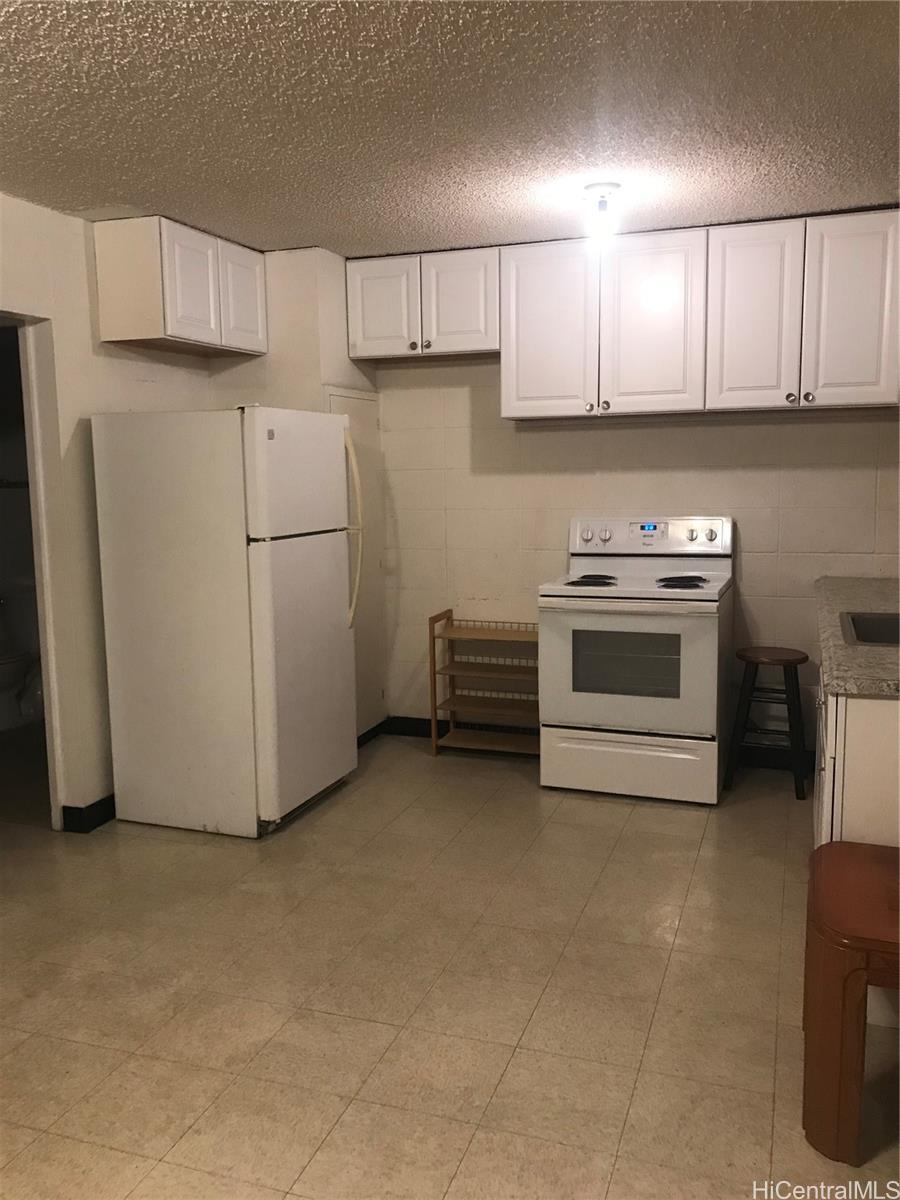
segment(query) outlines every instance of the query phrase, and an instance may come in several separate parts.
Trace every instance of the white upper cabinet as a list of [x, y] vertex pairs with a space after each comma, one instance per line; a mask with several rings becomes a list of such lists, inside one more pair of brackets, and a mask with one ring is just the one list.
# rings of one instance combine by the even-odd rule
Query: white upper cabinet
[[500, 253], [501, 275], [501, 410], [503, 417], [520, 418], [583, 416], [595, 412], [597, 406], [600, 264], [595, 248], [586, 239], [502, 247]]
[[422, 332], [422, 351], [427, 354], [494, 351], [499, 349], [499, 252], [497, 248], [476, 249], [424, 254], [421, 258]]
[[347, 261], [348, 339], [350, 358], [391, 357], [419, 353], [421, 343], [421, 315], [419, 255]]
[[805, 220], [797, 220], [711, 228], [709, 238], [706, 408], [715, 409], [787, 408], [799, 406], [801, 329]]
[[897, 212], [887, 211], [808, 219], [804, 292], [801, 406], [807, 407], [897, 404], [898, 399], [897, 296]]
[[166, 334], [174, 337], [217, 345], [222, 343], [220, 316], [218, 245], [216, 237], [162, 218], [160, 223], [163, 269], [163, 290]]
[[703, 409], [704, 403], [707, 233], [705, 229], [618, 236], [602, 260], [599, 394], [601, 414], [650, 413]]
[[167, 219], [155, 216], [98, 222], [93, 227], [97, 274], [100, 340], [108, 341], [136, 341], [159, 345], [175, 343], [207, 354], [228, 351], [263, 353], [267, 350], [265, 266], [264, 255]]
[[347, 261], [349, 355], [353, 358], [375, 358], [499, 350], [499, 253], [496, 247], [409, 256]]
[[251, 352], [261, 353], [267, 350], [267, 323], [264, 254], [218, 239], [218, 262], [222, 339], [223, 345]]

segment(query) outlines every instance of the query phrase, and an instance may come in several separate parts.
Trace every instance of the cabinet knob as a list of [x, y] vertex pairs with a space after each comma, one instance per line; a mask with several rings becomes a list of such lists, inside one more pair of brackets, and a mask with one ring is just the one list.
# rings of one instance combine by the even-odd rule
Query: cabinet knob
[[811, 404], [816, 402], [816, 397], [814, 393], [810, 392], [805, 392], [802, 398], [805, 403]]
[[605, 411], [609, 411], [611, 406], [610, 402], [605, 400], [601, 404], [601, 408]]
[[594, 411], [595, 405], [590, 402], [586, 402], [584, 408], [585, 406], [585, 411], [589, 413]]
[[792, 392], [788, 392], [785, 396], [785, 399], [787, 403], [792, 405], [797, 404], [799, 398], [797, 394]]
[[423, 349], [427, 350], [431, 348], [432, 344], [431, 339], [423, 341]]
[[411, 341], [409, 344], [409, 350], [414, 351], [418, 349], [418, 343], [415, 341]]

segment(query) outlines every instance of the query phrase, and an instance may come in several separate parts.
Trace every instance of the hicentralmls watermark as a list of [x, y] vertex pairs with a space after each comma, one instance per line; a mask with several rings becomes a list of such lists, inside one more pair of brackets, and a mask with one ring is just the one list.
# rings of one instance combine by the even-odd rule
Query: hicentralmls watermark
[[766, 1180], [752, 1182], [752, 1200], [900, 1200], [900, 1181], [854, 1180], [836, 1184], [823, 1182], [804, 1184], [795, 1184], [788, 1180]]

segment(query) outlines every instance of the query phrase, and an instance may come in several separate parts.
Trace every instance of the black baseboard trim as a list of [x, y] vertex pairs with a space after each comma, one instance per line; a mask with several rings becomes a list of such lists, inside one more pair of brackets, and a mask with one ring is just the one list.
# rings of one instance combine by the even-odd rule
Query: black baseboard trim
[[110, 794], [84, 807], [62, 805], [62, 824], [64, 832], [83, 833], [89, 833], [104, 824], [114, 819], [116, 815], [114, 794]]
[[[779, 770], [791, 772], [794, 768], [789, 748], [777, 746], [745, 746], [740, 749], [739, 766]], [[815, 767], [815, 753], [808, 750], [803, 753], [807, 777], [813, 774]]]
[[[429, 718], [404, 717], [400, 716], [389, 716], [382, 724], [381, 732], [391, 735], [399, 736], [431, 738], [431, 723]], [[439, 736], [443, 736], [450, 728], [447, 721], [438, 721]]]
[[388, 717], [357, 736], [357, 747], [359, 748], [380, 735], [389, 731], [386, 729], [389, 719]]

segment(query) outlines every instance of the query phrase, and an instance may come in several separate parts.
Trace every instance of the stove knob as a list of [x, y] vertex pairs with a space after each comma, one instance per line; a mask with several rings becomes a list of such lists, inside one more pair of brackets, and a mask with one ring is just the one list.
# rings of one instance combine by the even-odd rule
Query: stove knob
[[711, 528], [706, 531], [706, 539], [711, 542], [715, 541], [718, 535], [716, 529]]
[[687, 541], [693, 542], [697, 540], [698, 536], [698, 531], [692, 528], [687, 531]]
[[603, 543], [607, 543], [611, 540], [612, 536], [612, 532], [607, 527], [601, 530], [599, 535], [600, 539]]
[[581, 530], [581, 540], [586, 543], [588, 543], [593, 540], [594, 534], [593, 529], [589, 527], [586, 527]]

